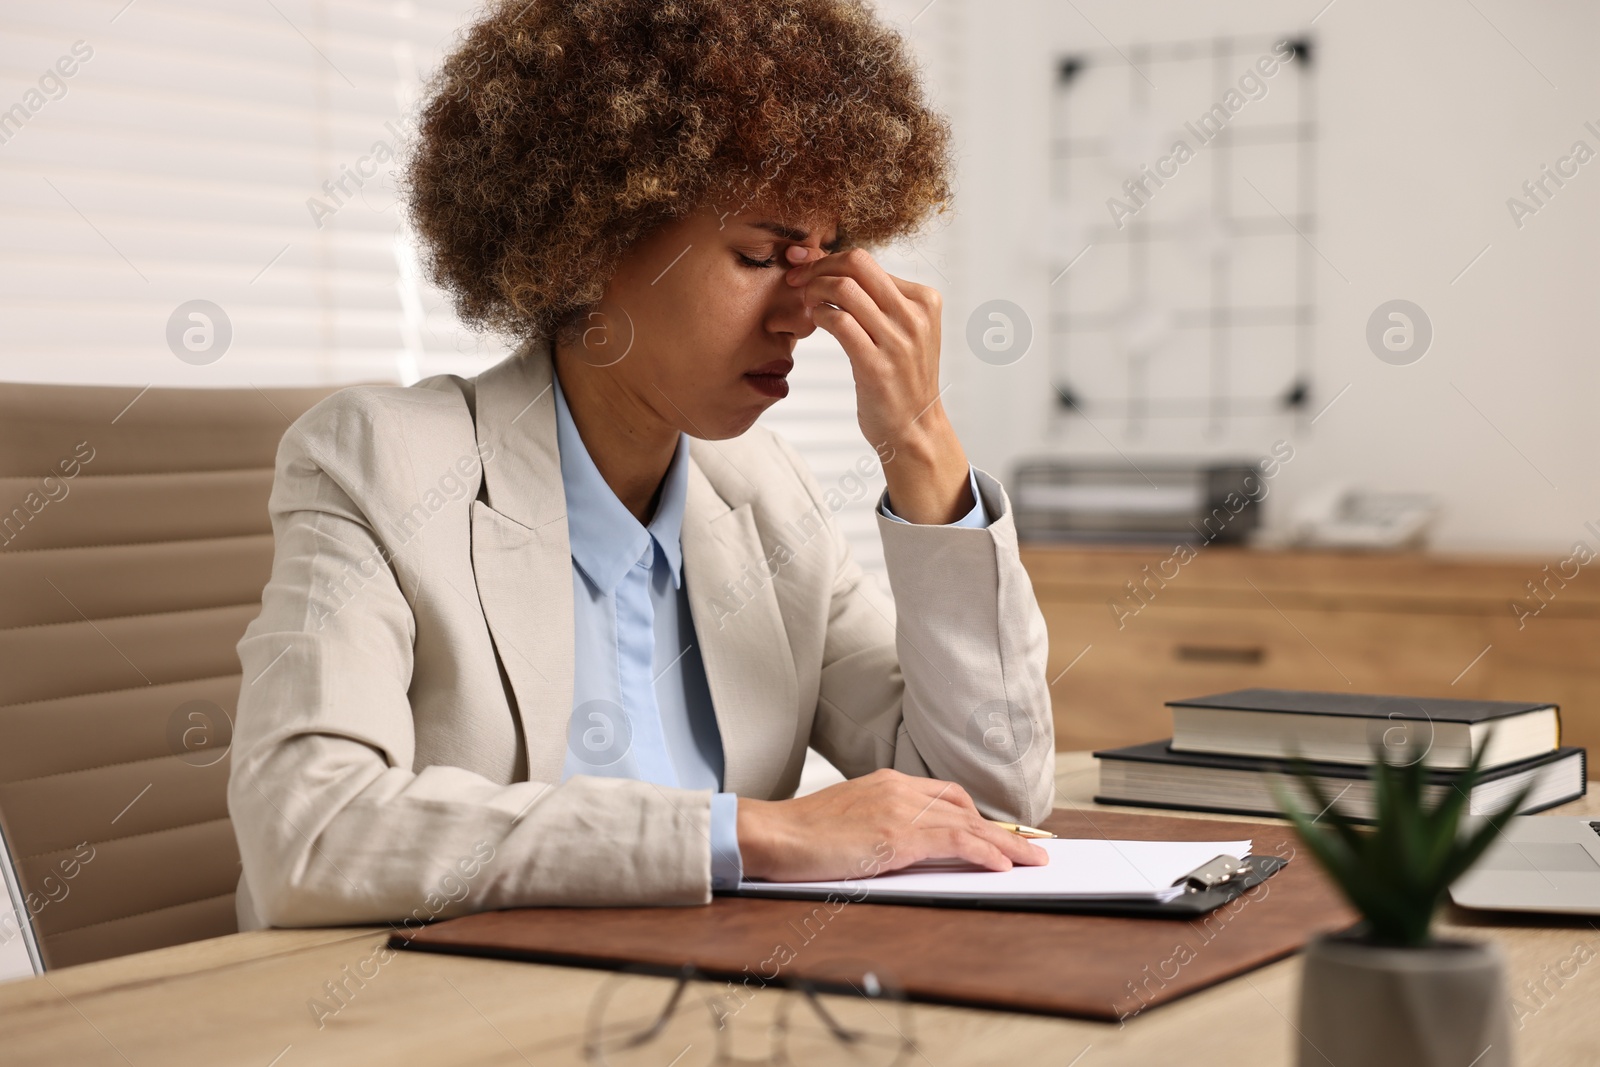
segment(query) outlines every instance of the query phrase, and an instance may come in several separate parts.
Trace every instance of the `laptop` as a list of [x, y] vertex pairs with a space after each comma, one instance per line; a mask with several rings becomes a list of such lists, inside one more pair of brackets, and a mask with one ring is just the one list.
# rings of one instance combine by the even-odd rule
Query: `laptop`
[[1538, 815], [1513, 817], [1474, 866], [1450, 888], [1451, 899], [1461, 907], [1486, 910], [1583, 914], [1600, 914], [1600, 819]]

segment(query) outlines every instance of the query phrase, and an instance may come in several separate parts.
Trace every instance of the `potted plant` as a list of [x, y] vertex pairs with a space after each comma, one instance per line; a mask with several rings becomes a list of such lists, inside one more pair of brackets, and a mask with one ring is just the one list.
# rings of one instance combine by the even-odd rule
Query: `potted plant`
[[1428, 803], [1428, 778], [1421, 759], [1390, 765], [1380, 747], [1374, 754], [1375, 825], [1360, 826], [1325, 796], [1304, 760], [1291, 759], [1291, 766], [1319, 814], [1307, 814], [1278, 782], [1273, 784], [1279, 804], [1314, 857], [1364, 919], [1351, 930], [1319, 936], [1306, 947], [1301, 987], [1298, 1064], [1302, 1067], [1427, 1067], [1435, 1064], [1462, 1067], [1508, 1067], [1512, 1063], [1502, 954], [1495, 944], [1433, 937], [1431, 923], [1451, 884], [1473, 865], [1526, 798], [1532, 783], [1475, 827], [1463, 822], [1486, 744], [1435, 805]]

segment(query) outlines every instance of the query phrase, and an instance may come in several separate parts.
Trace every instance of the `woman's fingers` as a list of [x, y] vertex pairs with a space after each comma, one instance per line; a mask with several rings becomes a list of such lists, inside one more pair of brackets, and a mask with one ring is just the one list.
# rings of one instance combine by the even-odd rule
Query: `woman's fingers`
[[909, 775], [890, 769], [880, 769], [860, 782], [878, 776], [879, 781], [893, 784], [929, 798], [937, 797], [974, 812], [978, 810], [966, 789], [957, 783], [931, 778]]
[[894, 775], [881, 779], [883, 787], [900, 792], [910, 806], [916, 809], [909, 817], [909, 824], [921, 823], [932, 826], [950, 825], [953, 821], [987, 827], [987, 832], [1021, 840], [1014, 834], [994, 824], [983, 817], [969, 793], [957, 783], [908, 775], [892, 771], [881, 771], [877, 774]]
[[[923, 437], [930, 424], [947, 462], [935, 466], [964, 465], [957, 442], [952, 449], [953, 431], [941, 429], [941, 419], [931, 419], [920, 431], [914, 424], [939, 400], [938, 363], [941, 305], [935, 290], [891, 276], [866, 250], [858, 247], [829, 255], [808, 247], [790, 246], [785, 251], [785, 284], [801, 288], [808, 317], [838, 339], [851, 361], [858, 401], [858, 421], [864, 435], [875, 445], [892, 444], [909, 436]], [[904, 490], [911, 475], [897, 472], [889, 478]]]
[[1015, 863], [1030, 866], [1047, 864], [1049, 860], [1048, 854], [1043, 848], [1013, 832], [986, 822], [985, 838], [989, 840]]
[[938, 290], [933, 287], [910, 281], [891, 274], [888, 276], [906, 300], [921, 306], [937, 308], [942, 305], [942, 296]]
[[895, 279], [864, 249], [855, 248], [810, 259], [789, 269], [787, 278], [791, 285], [809, 286], [813, 281], [831, 276], [851, 278], [875, 305], [891, 315], [903, 310], [907, 301]]
[[1009, 870], [1014, 864], [999, 848], [979, 837], [951, 827], [916, 831], [895, 844], [891, 859], [876, 873], [899, 871], [923, 860], [953, 860], [977, 865], [986, 869], [1000, 871]]
[[901, 343], [904, 339], [901, 332], [878, 305], [853, 277], [826, 276], [817, 278], [807, 287], [805, 299], [812, 309], [813, 318], [820, 324], [825, 324], [825, 317], [834, 310], [825, 305], [830, 304], [856, 319], [873, 343], [880, 348]]
[[930, 800], [937, 800], [972, 814], [978, 814], [978, 805], [973, 804], [973, 795], [954, 782], [939, 781], [936, 777], [918, 777], [913, 774], [903, 774], [899, 771], [877, 771], [881, 774], [893, 774], [894, 777], [886, 777], [885, 782]]
[[980, 835], [955, 830], [950, 832], [948, 837], [949, 847], [955, 850], [955, 855], [963, 860], [983, 866], [991, 870], [1004, 871], [1012, 868], [1013, 862], [1005, 852], [994, 844], [986, 840]]
[[[981, 816], [968, 792], [957, 784], [883, 769], [794, 800], [741, 803], [739, 833], [748, 873], [754, 877], [801, 880], [862, 876], [862, 857], [874, 857], [872, 873], [896, 870], [923, 859], [954, 859], [1001, 872], [1015, 865], [1038, 865], [1049, 861], [1044, 850]], [[893, 849], [886, 862], [880, 854], [885, 843]]]
[[882, 771], [884, 785], [907, 792], [916, 810], [905, 827], [913, 835], [922, 831], [938, 833], [955, 832], [983, 841], [1011, 862], [1026, 865], [1040, 865], [1048, 862], [1048, 854], [1039, 846], [983, 817], [978, 811], [969, 793], [959, 784]]
[[[858, 248], [820, 257], [807, 248], [805, 260], [790, 268], [786, 276], [788, 283], [803, 288], [814, 320], [835, 333], [833, 325], [841, 316], [823, 304], [832, 304], [856, 320], [875, 346], [888, 350], [909, 349], [912, 332], [912, 320], [921, 304], [908, 296], [902, 282], [886, 272], [866, 250]], [[796, 260], [795, 246], [791, 246], [789, 260]]]
[[849, 312], [820, 305], [809, 309], [813, 321], [835, 337], [851, 362], [853, 369], [858, 366], [876, 350], [876, 345], [869, 333]]
[[924, 833], [914, 849], [923, 859], [957, 859], [982, 866], [990, 870], [1003, 871], [1011, 869], [1014, 863], [1006, 853], [995, 844], [969, 829], [952, 827]]
[[917, 822], [912, 829], [912, 835], [922, 832], [940, 833], [957, 832], [984, 841], [1015, 863], [1025, 865], [1042, 865], [1048, 862], [1048, 855], [1045, 850], [1017, 834], [979, 816], [966, 814], [949, 809]]

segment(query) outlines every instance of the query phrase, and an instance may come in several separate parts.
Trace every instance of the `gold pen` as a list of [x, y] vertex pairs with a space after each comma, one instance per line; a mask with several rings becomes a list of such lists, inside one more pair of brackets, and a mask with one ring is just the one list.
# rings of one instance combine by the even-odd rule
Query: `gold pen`
[[1057, 838], [1054, 833], [1044, 830], [1020, 824], [995, 820], [991, 820], [997, 825], [1016, 834], [1025, 838]]

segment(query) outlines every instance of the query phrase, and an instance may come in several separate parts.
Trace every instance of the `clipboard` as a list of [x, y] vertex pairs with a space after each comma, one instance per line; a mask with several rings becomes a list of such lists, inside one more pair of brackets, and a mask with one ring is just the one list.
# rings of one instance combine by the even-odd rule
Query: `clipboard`
[[[1201, 916], [1227, 904], [1274, 875], [1290, 862], [1286, 857], [1252, 854], [1239, 858], [1223, 854], [1194, 869], [1173, 884], [1183, 884], [1186, 891], [1168, 901], [1141, 900], [1118, 896], [1103, 897], [1090, 895], [1000, 896], [965, 893], [924, 894], [884, 890], [874, 891], [854, 903], [1128, 917], [1189, 918]], [[789, 888], [742, 887], [716, 891], [716, 895], [791, 900], [826, 900], [828, 893]]]

